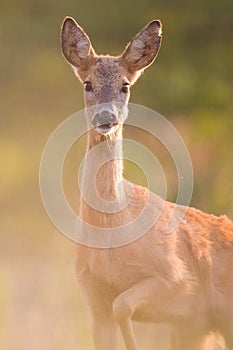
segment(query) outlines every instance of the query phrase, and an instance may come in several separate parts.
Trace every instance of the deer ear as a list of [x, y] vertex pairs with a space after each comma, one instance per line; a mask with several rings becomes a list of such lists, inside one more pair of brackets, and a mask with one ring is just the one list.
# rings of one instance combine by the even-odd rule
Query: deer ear
[[121, 59], [131, 73], [135, 73], [136, 72], [144, 69], [153, 63], [158, 53], [161, 44], [162, 36], [162, 23], [158, 20], [153, 20], [147, 25], [137, 34], [133, 38], [126, 47], [126, 48], [122, 55], [121, 54]]
[[61, 38], [62, 50], [64, 55], [66, 59], [72, 66], [78, 70], [85, 70], [87, 66], [90, 61], [94, 56], [94, 49], [93, 49], [89, 38], [82, 28], [78, 25], [74, 19], [70, 17], [66, 17], [63, 22], [61, 30]]

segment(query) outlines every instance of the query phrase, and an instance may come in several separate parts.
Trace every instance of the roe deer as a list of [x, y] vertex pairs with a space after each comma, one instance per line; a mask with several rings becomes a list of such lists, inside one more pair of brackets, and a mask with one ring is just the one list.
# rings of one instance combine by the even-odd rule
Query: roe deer
[[[130, 89], [145, 68], [152, 64], [158, 53], [161, 43], [161, 21], [154, 20], [144, 27], [131, 41], [120, 56], [116, 57], [96, 54], [86, 33], [71, 17], [66, 17], [62, 25], [61, 36], [63, 54], [84, 86], [84, 96], [88, 123], [91, 127], [88, 134], [87, 156], [83, 174], [82, 191], [88, 193], [88, 188], [95, 186], [99, 196], [106, 202], [114, 202], [118, 203], [126, 201], [128, 205], [118, 212], [105, 212], [92, 207], [81, 195], [80, 216], [83, 221], [97, 228], [109, 228], [109, 236], [112, 228], [121, 226], [137, 218], [150, 194], [150, 217], [156, 216], [163, 202], [162, 213], [154, 225], [142, 236], [129, 244], [103, 249], [77, 244], [77, 253], [76, 268], [78, 281], [85, 296], [91, 312], [95, 350], [117, 350], [117, 331], [119, 326], [122, 333], [126, 348], [130, 350], [139, 349], [132, 327], [132, 321], [159, 323], [163, 322], [171, 324], [174, 329], [174, 336], [171, 340], [171, 349], [186, 350], [203, 349], [204, 339], [211, 332], [221, 333], [228, 348], [233, 350], [233, 223], [225, 216], [216, 217], [190, 207], [186, 210], [184, 218], [170, 235], [166, 233], [166, 224], [176, 204], [165, 201], [145, 188], [123, 180], [122, 139], [122, 127], [127, 114], [127, 106], [129, 99]], [[96, 178], [93, 174], [98, 158], [102, 159], [105, 152], [111, 157], [99, 168]], [[91, 151], [96, 147], [94, 156]], [[128, 186], [132, 189], [129, 195]]]

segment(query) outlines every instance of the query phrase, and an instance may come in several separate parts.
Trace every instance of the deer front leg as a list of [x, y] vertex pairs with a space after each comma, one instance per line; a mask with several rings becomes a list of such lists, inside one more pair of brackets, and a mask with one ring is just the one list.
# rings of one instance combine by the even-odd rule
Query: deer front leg
[[103, 313], [99, 314], [94, 311], [94, 314], [92, 314], [92, 330], [95, 349], [96, 350], [117, 350], [117, 336], [118, 326], [116, 322], [113, 318], [112, 315]]
[[122, 318], [122, 315], [117, 315], [116, 317], [122, 333], [123, 337], [127, 350], [139, 350], [139, 348], [137, 344], [133, 329], [132, 324], [130, 317]]
[[110, 289], [108, 289], [108, 286], [104, 285], [87, 273], [83, 274], [81, 278], [79, 276], [78, 281], [80, 286], [87, 301], [91, 315], [92, 331], [95, 348], [95, 350], [117, 350], [118, 325], [116, 321], [113, 316], [112, 307], [112, 301], [114, 298]]
[[[135, 312], [142, 310], [146, 307], [150, 306], [151, 303], [154, 304], [154, 301], [157, 297], [158, 286], [159, 287], [163, 288], [158, 283], [158, 278], [149, 278], [144, 280], [133, 286], [129, 289], [119, 295], [114, 299], [113, 304], [113, 314], [119, 325], [124, 339], [127, 350], [138, 350], [139, 348], [136, 341], [132, 326], [131, 318]], [[151, 307], [153, 308], [153, 304]]]

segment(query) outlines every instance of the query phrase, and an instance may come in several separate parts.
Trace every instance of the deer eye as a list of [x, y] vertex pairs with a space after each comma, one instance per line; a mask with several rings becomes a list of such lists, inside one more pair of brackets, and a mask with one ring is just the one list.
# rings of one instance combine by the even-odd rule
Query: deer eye
[[130, 84], [126, 82], [122, 84], [121, 92], [122, 91], [124, 93], [128, 93], [129, 91]]
[[85, 81], [84, 84], [85, 91], [91, 91], [92, 89], [92, 85], [90, 81]]

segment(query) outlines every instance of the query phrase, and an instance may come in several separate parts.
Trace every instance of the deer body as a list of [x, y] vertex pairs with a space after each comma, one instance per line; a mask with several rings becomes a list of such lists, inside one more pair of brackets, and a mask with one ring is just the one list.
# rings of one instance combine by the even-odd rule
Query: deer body
[[[154, 20], [137, 34], [119, 57], [103, 56], [96, 55], [88, 37], [72, 18], [65, 18], [62, 29], [62, 43], [64, 55], [85, 87], [85, 103], [88, 108], [87, 118], [91, 127], [88, 134], [87, 157], [83, 171], [82, 190], [94, 203], [99, 195], [106, 203], [113, 201], [123, 209], [113, 213], [105, 212], [94, 208], [86, 201], [85, 196], [81, 198], [80, 215], [84, 222], [99, 228], [112, 228], [122, 226], [133, 220], [139, 215], [150, 195], [149, 216], [158, 216], [158, 220], [143, 236], [127, 245], [104, 249], [77, 245], [77, 257], [76, 264], [77, 278], [91, 310], [94, 341], [96, 350], [117, 350], [117, 330], [120, 326], [127, 350], [138, 350], [131, 320], [156, 323], [168, 321], [175, 329], [171, 347], [176, 350], [201, 349], [204, 337], [211, 331], [221, 332], [229, 349], [233, 349], [233, 274], [232, 270], [233, 260], [233, 223], [225, 216], [218, 217], [204, 213], [193, 208], [188, 208], [184, 218], [171, 234], [165, 233], [165, 227], [174, 208], [174, 203], [165, 202], [147, 189], [123, 180], [122, 137], [122, 125], [127, 115], [127, 105], [129, 98], [129, 86], [135, 82], [142, 70], [153, 62], [159, 50], [161, 39], [161, 23]], [[93, 177], [93, 169], [99, 168], [97, 163], [108, 153], [110, 161], [104, 162]], [[92, 183], [96, 185], [96, 192], [92, 192]], [[96, 152], [91, 154], [97, 145], [101, 146]]]

